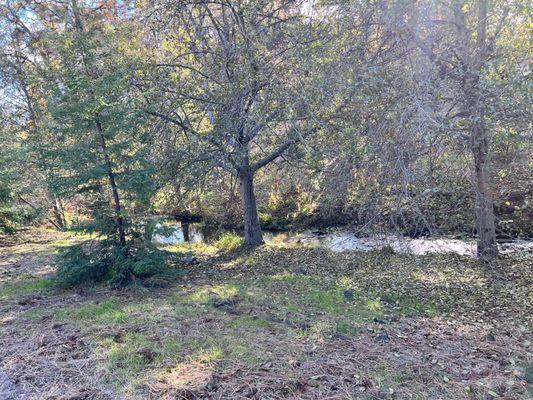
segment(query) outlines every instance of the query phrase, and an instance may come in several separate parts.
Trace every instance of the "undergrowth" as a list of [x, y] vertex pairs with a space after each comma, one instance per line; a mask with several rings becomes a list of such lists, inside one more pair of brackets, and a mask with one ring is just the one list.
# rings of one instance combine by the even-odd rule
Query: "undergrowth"
[[[11, 302], [4, 302], [6, 312], [20, 310], [11, 326], [18, 330], [6, 337], [2, 356], [9, 357], [24, 339], [32, 353], [38, 342], [43, 353], [32, 359], [44, 371], [51, 365], [63, 365], [65, 354], [79, 366], [79, 349], [84, 349], [84, 365], [95, 366], [99, 381], [94, 391], [112, 391], [122, 398], [230, 398], [251, 388], [258, 391], [257, 398], [322, 398], [335, 396], [364, 399], [387, 398], [440, 398], [526, 398], [532, 374], [527, 325], [530, 305], [531, 258], [524, 256], [502, 257], [497, 264], [490, 265], [465, 257], [446, 255], [412, 256], [385, 251], [333, 253], [324, 249], [263, 247], [254, 250], [222, 251], [218, 248], [208, 256], [192, 246], [190, 258], [178, 264], [187, 263], [188, 277], [162, 289], [132, 288], [113, 292], [102, 287], [81, 291], [53, 291], [53, 278], [36, 278], [35, 274], [2, 286]], [[159, 261], [138, 263], [132, 251], [124, 270], [135, 273], [135, 281], [144, 284], [159, 276]], [[81, 269], [94, 266], [89, 261], [100, 249], [87, 241], [80, 249]], [[112, 282], [115, 265], [111, 264], [99, 282]], [[166, 251], [160, 250], [168, 269], [179, 271]], [[81, 374], [93, 380], [95, 371], [87, 367]], [[63, 253], [74, 249], [61, 246], [63, 242], [54, 241], [54, 247], [63, 247]], [[22, 361], [11, 357], [23, 372]], [[72, 338], [72, 349], [63, 346]], [[489, 377], [479, 374], [491, 370]]]
[[181, 256], [151, 246], [135, 247], [120, 247], [111, 241], [101, 241], [91, 246], [81, 244], [60, 248], [60, 255], [58, 264], [57, 277], [59, 285], [63, 287], [71, 287], [86, 284], [93, 284], [106, 282], [115, 288], [136, 282], [140, 279], [145, 284], [152, 286], [164, 285], [166, 281], [171, 281], [182, 275], [183, 271], [175, 266], [175, 261]]

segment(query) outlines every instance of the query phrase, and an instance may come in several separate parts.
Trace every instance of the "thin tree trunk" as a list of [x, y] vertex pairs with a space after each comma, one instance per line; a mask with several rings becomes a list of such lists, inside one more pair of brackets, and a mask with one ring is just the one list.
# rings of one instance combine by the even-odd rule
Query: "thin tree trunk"
[[122, 215], [122, 209], [117, 185], [116, 184], [115, 175], [113, 171], [112, 164], [108, 153], [105, 139], [102, 126], [98, 116], [96, 116], [96, 125], [99, 135], [100, 139], [100, 143], [106, 166], [109, 182], [112, 192], [116, 217], [116, 226], [121, 246], [125, 246], [125, 236], [124, 221]]
[[62, 201], [60, 197], [57, 197], [57, 201], [58, 203], [61, 216], [63, 223], [63, 227], [64, 225], [65, 229], [68, 229], [68, 222], [66, 218], [65, 209]]
[[472, 152], [474, 163], [474, 178], [473, 187], [475, 194], [475, 216], [476, 230], [479, 237], [477, 244], [477, 252], [479, 257], [487, 259], [493, 258], [498, 255], [498, 250], [496, 241], [495, 222], [492, 193], [490, 187], [489, 146], [489, 139], [485, 119], [485, 113], [482, 96], [480, 92], [478, 80], [479, 78], [477, 76], [469, 78], [465, 85], [465, 93], [468, 103], [468, 110], [470, 122], [470, 147]]
[[257, 209], [256, 200], [253, 187], [253, 175], [249, 168], [244, 168], [239, 173], [239, 178], [241, 197], [244, 213], [244, 220], [245, 242], [246, 246], [258, 246], [264, 244], [264, 242], [261, 231]]
[[53, 199], [53, 211], [55, 219], [58, 225], [59, 227], [60, 225], [61, 230], [65, 230], [66, 228], [66, 222], [61, 204], [59, 200], [56, 196], [52, 195]]
[[[111, 188], [114, 202], [116, 227], [120, 244], [124, 247], [126, 242], [125, 235], [124, 220], [122, 216], [122, 210], [118, 188], [116, 184], [115, 176], [107, 148], [104, 132], [98, 113], [95, 113], [95, 122], [100, 141], [100, 145], [106, 166], [109, 183]], [[71, 1], [74, 18], [76, 32], [85, 33], [83, 22], [79, 10], [78, 5], [76, 0]], [[85, 71], [87, 77], [92, 79], [96, 77], [97, 73], [90, 68], [86, 60], [86, 50], [83, 46], [81, 56]], [[89, 91], [94, 101], [96, 98], [92, 89], [90, 87]]]
[[181, 224], [183, 234], [185, 243], [186, 242], [190, 242], [190, 229], [189, 231], [190, 225], [188, 221], [182, 221]]
[[490, 190], [489, 150], [487, 134], [484, 119], [484, 113], [481, 109], [477, 115], [477, 119], [472, 125], [472, 150], [474, 158], [475, 178], [475, 210], [476, 226], [479, 237], [477, 248], [478, 255], [483, 258], [492, 258], [498, 256], [498, 250], [496, 240], [495, 223], [492, 194]]
[[[20, 195], [18, 195], [19, 199], [24, 203], [31, 207], [33, 209], [37, 211], [39, 210], [38, 207], [37, 207], [27, 200], [25, 199]], [[61, 231], [63, 230], [53, 219], [49, 218], [46, 219], [57, 229]]]

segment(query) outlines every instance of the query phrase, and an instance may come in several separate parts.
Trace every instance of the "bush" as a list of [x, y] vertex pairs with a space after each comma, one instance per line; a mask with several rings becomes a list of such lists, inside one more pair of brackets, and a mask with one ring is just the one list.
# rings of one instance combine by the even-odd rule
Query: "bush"
[[115, 287], [124, 286], [141, 279], [151, 285], [154, 281], [159, 285], [163, 282], [168, 282], [183, 274], [182, 271], [170, 265], [179, 255], [169, 253], [150, 246], [120, 248], [112, 241], [102, 241], [91, 248], [81, 245], [72, 246], [62, 250], [57, 274], [60, 285], [64, 287], [72, 287], [84, 284], [92, 284], [106, 282]]
[[30, 211], [22, 209], [15, 210], [10, 208], [0, 208], [0, 234], [12, 234], [16, 232], [20, 227], [22, 225], [28, 224], [39, 217], [39, 214], [35, 211], [32, 210]]
[[1, 210], [0, 213], [0, 234], [12, 234], [16, 232], [17, 225], [15, 221], [13, 219], [11, 213]]
[[240, 236], [234, 233], [226, 232], [217, 239], [214, 244], [219, 250], [226, 251], [231, 251], [236, 249], [240, 247], [244, 244], [244, 239]]
[[88, 252], [83, 249], [82, 245], [76, 245], [60, 249], [60, 259], [57, 274], [61, 286], [69, 287], [87, 283], [96, 283], [101, 282], [109, 278], [110, 274], [110, 270], [113, 263], [110, 255], [104, 256], [103, 251], [93, 252]]

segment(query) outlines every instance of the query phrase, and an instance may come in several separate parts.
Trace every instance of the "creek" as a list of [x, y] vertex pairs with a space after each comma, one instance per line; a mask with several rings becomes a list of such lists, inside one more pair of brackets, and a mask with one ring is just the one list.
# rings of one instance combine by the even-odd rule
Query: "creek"
[[[476, 250], [476, 240], [465, 240], [449, 238], [413, 238], [390, 235], [379, 235], [360, 237], [353, 232], [346, 230], [339, 230], [325, 233], [307, 230], [302, 232], [284, 231], [263, 231], [264, 239], [267, 244], [272, 244], [290, 246], [319, 247], [338, 252], [343, 251], [369, 251], [389, 247], [398, 253], [408, 253], [420, 255], [435, 253], [455, 253], [461, 255], [475, 256]], [[164, 227], [165, 232], [160, 232], [154, 235], [153, 242], [160, 244], [173, 244], [186, 242], [195, 243], [211, 240], [221, 234], [224, 230], [208, 228], [196, 223], [186, 224], [174, 223]], [[500, 253], [504, 254], [518, 251], [533, 252], [533, 240], [517, 240], [499, 244]]]

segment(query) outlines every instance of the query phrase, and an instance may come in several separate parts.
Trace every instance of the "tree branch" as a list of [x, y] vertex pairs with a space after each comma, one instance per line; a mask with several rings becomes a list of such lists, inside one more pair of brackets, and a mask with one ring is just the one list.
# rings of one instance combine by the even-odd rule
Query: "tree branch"
[[268, 155], [261, 159], [251, 165], [251, 169], [252, 173], [258, 170], [267, 165], [279, 157], [292, 146], [297, 143], [302, 141], [306, 137], [315, 132], [318, 128], [312, 128], [303, 135], [297, 138], [290, 139], [282, 143], [278, 148]]

